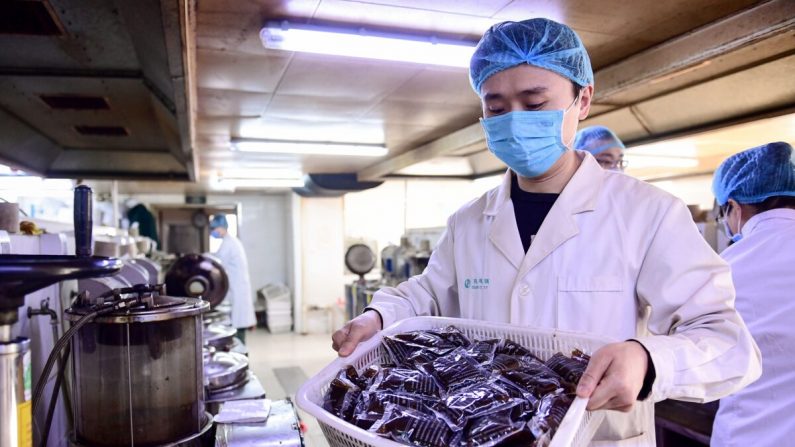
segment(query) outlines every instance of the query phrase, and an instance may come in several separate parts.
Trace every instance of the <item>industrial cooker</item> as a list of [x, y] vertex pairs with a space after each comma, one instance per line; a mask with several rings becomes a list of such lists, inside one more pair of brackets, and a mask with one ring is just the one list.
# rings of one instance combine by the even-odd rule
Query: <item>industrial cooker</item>
[[202, 313], [209, 309], [209, 303], [197, 298], [165, 296], [163, 286], [140, 285], [115, 291], [112, 295], [93, 298], [81, 295], [74, 306], [66, 311], [66, 318], [76, 323], [99, 308], [124, 303], [128, 304], [93, 318], [91, 322], [83, 326], [72, 339], [74, 382], [75, 443], [79, 445], [160, 445], [189, 442], [208, 430], [212, 424], [211, 417], [205, 412], [202, 361]]

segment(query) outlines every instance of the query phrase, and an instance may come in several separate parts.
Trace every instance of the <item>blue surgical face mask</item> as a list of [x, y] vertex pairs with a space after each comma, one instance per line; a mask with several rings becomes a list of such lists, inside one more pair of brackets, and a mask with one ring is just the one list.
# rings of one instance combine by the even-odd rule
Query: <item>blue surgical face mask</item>
[[217, 239], [218, 238], [222, 238], [222, 237], [219, 231], [217, 229], [211, 231], [210, 236]]
[[517, 111], [481, 119], [490, 151], [520, 176], [531, 178], [540, 176], [549, 170], [569, 148], [562, 140], [562, 127], [564, 116], [577, 101], [578, 97], [565, 110], [543, 111]]
[[[732, 244], [740, 241], [743, 237], [740, 230], [737, 234], [733, 233], [728, 223], [728, 213], [727, 211], [726, 216], [723, 220], [724, 229], [725, 233], [729, 238]], [[740, 228], [741, 219], [741, 213], [738, 220], [738, 228]], [[741, 210], [737, 210], [741, 212]]]

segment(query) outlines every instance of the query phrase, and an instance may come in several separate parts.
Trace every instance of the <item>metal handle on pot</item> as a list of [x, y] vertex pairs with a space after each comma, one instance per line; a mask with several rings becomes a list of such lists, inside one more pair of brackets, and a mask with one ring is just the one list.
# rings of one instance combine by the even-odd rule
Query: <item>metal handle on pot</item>
[[74, 191], [74, 227], [76, 250], [76, 256], [81, 257], [90, 257], [92, 254], [92, 229], [93, 225], [92, 200], [92, 192], [91, 188], [85, 185], [78, 185]]

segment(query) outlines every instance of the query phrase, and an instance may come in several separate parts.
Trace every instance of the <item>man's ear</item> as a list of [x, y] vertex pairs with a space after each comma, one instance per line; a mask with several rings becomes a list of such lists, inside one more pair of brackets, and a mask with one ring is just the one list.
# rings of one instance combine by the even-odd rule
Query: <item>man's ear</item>
[[587, 118], [589, 114], [591, 103], [593, 96], [594, 89], [592, 85], [588, 85], [581, 90], [580, 97], [580, 103], [578, 119], [581, 121]]

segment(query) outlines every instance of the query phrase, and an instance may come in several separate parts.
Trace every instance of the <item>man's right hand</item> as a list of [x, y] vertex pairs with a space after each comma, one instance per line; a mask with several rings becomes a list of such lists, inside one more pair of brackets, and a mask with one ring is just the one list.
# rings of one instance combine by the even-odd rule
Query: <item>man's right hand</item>
[[370, 310], [353, 319], [332, 335], [333, 347], [341, 357], [346, 357], [352, 353], [358, 344], [369, 339], [382, 329], [382, 323], [380, 315], [375, 311]]

